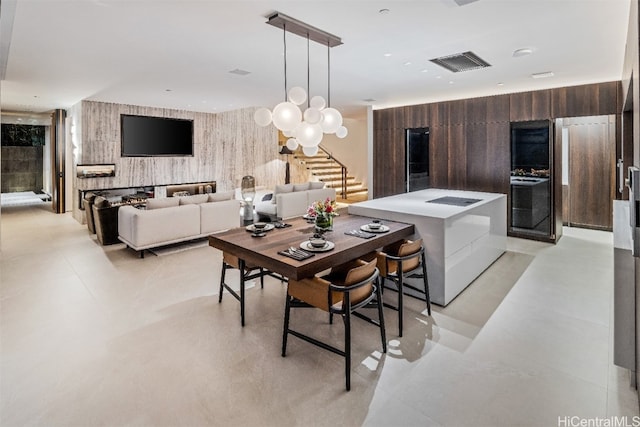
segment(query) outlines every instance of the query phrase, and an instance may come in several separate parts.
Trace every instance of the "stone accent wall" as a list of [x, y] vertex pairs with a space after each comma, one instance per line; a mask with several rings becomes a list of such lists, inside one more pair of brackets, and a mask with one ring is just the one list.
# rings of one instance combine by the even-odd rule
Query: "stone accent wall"
[[13, 192], [30, 191], [39, 192], [43, 187], [43, 146], [22, 147], [18, 146], [3, 146], [1, 149], [1, 192], [6, 193]]
[[[115, 177], [81, 179], [75, 178], [73, 195], [66, 196], [78, 199], [78, 190], [155, 186], [157, 196], [164, 194], [164, 185], [216, 181], [218, 191], [232, 190], [240, 186], [241, 178], [245, 175], [255, 176], [257, 186], [271, 188], [284, 182], [285, 170], [285, 157], [278, 154], [277, 129], [273, 126], [259, 127], [253, 119], [255, 107], [215, 114], [120, 104], [87, 101], [83, 101], [68, 111], [69, 116], [73, 118], [78, 136], [77, 164], [115, 164]], [[194, 120], [194, 157], [121, 157], [120, 114], [176, 118]], [[292, 171], [292, 182], [301, 182], [308, 179], [308, 171]], [[83, 217], [78, 201], [74, 199], [74, 217], [82, 223]]]

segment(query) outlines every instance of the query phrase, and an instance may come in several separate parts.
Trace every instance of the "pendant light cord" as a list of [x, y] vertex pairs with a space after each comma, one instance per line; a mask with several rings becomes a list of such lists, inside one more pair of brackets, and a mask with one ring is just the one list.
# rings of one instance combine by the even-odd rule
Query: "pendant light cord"
[[307, 108], [311, 107], [310, 106], [310, 63], [309, 42], [309, 33], [307, 33]]
[[284, 100], [286, 103], [287, 99], [287, 56], [286, 35], [286, 24], [283, 24], [283, 35], [284, 57]]
[[330, 79], [330, 44], [328, 40], [327, 45], [327, 61], [328, 67], [327, 78], [328, 82], [327, 87], [328, 85], [327, 104], [328, 109], [331, 105], [331, 100]]

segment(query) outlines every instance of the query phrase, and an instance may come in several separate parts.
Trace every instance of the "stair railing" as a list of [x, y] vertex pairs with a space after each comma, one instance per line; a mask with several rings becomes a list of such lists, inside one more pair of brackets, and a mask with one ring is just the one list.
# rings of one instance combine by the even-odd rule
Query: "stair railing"
[[333, 161], [338, 164], [341, 168], [341, 190], [340, 194], [343, 199], [347, 199], [347, 167], [341, 162], [332, 155], [333, 154], [321, 145], [319, 145], [319, 149], [327, 155], [329, 159]]

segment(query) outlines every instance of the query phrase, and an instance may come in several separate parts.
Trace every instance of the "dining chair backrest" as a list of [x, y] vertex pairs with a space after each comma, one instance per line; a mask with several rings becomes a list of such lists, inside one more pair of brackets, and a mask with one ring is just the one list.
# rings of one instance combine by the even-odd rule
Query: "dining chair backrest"
[[[418, 255], [422, 248], [422, 239], [418, 239], [414, 241], [408, 241], [403, 244], [399, 247], [398, 253], [398, 257], [402, 258], [409, 257], [409, 258], [402, 260], [402, 268], [403, 272], [411, 271], [417, 268], [420, 264], [420, 257]], [[413, 258], [409, 256], [416, 254]]]
[[344, 281], [345, 286], [350, 286], [369, 278], [368, 282], [357, 288], [352, 291], [350, 296], [352, 304], [355, 304], [370, 296], [373, 291], [373, 284], [374, 274], [376, 267], [376, 260], [374, 260], [367, 262], [362, 261], [362, 265], [349, 270]]

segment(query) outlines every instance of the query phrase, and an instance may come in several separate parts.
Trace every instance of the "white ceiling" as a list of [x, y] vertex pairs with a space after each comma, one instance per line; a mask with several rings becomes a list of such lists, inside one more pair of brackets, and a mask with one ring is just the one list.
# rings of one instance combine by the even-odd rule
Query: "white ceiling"
[[[454, 0], [373, 1], [355, 0], [224, 1], [218, 0], [17, 0], [8, 53], [5, 76], [1, 84], [1, 110], [40, 112], [69, 107], [84, 99], [208, 112], [217, 112], [252, 106], [272, 106], [284, 99], [283, 31], [265, 24], [268, 15], [276, 10], [342, 38], [344, 44], [331, 49], [331, 102], [348, 116], [361, 113], [368, 104], [378, 108], [616, 80], [621, 78], [629, 14], [630, 0], [481, 0], [459, 7]], [[306, 86], [306, 39], [287, 33], [288, 84]], [[485, 69], [453, 73], [428, 61], [433, 58], [471, 50], [493, 66]], [[311, 42], [311, 95], [327, 93], [327, 48]], [[5, 45], [12, 0], [3, 0], [0, 5]], [[533, 54], [522, 57], [511, 56], [517, 48], [532, 48]], [[553, 71], [553, 78], [531, 79], [531, 73]], [[252, 72], [244, 77], [228, 73], [235, 68]]]

